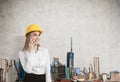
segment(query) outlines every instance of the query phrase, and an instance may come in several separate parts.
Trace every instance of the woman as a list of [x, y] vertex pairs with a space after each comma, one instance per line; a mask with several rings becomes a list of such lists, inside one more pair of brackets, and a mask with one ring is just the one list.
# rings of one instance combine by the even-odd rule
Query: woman
[[40, 35], [44, 32], [43, 31], [38, 25], [34, 24], [33, 24], [29, 26], [28, 27], [26, 30], [26, 34], [25, 32], [26, 39], [25, 44], [23, 48], [19, 53], [19, 58], [23, 68], [26, 73], [25, 78], [24, 76], [23, 82], [51, 82], [50, 69], [50, 61], [49, 54], [47, 50], [48, 49], [42, 48], [41, 48], [39, 43], [40, 39]]

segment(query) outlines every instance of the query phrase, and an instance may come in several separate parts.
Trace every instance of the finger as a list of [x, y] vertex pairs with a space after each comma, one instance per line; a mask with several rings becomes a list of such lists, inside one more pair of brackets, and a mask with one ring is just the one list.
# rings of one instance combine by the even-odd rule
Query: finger
[[34, 42], [34, 39], [32, 37], [30, 40], [31, 44], [35, 43]]
[[29, 46], [33, 46], [34, 45], [34, 41], [31, 37], [30, 39]]
[[32, 44], [35, 44], [35, 40], [32, 40]]

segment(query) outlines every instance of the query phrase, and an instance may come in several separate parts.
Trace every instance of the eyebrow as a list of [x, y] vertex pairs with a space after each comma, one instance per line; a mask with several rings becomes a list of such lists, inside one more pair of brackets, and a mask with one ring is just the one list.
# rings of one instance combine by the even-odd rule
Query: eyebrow
[[40, 35], [42, 33], [37, 34], [39, 33], [34, 33], [32, 34], [36, 34]]

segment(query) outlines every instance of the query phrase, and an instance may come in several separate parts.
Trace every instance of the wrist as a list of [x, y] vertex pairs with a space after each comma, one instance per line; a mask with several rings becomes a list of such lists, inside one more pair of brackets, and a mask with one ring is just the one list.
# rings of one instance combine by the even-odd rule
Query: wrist
[[28, 49], [29, 52], [31, 52], [35, 50], [34, 47], [35, 46], [29, 46]]
[[37, 45], [31, 45], [33, 46], [29, 46], [28, 51], [30, 52], [37, 51]]

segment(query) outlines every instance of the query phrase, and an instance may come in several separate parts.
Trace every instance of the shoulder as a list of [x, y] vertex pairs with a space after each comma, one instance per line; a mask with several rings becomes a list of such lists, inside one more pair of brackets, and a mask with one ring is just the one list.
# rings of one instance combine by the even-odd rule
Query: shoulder
[[23, 53], [23, 51], [21, 49], [18, 54], [19, 54], [19, 55]]
[[19, 56], [19, 57], [24, 55], [24, 53], [21, 49], [18, 54]]

